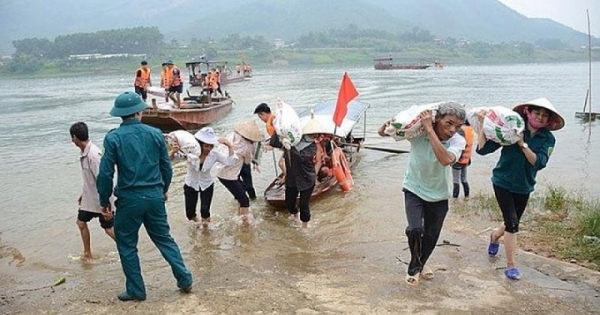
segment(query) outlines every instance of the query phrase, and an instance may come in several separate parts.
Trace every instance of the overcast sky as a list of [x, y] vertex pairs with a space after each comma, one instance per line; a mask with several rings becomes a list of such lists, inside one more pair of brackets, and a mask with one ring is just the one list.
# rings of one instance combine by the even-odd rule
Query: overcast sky
[[588, 8], [590, 17], [591, 34], [596, 37], [600, 37], [600, 0], [498, 0], [516, 11], [528, 17], [535, 17], [548, 18], [582, 32], [588, 33], [586, 10]]

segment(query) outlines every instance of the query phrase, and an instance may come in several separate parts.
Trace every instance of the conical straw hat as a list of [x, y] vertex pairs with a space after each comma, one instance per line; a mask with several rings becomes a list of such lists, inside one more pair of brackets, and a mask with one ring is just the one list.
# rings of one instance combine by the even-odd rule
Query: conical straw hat
[[318, 121], [314, 116], [309, 119], [309, 120], [305, 126], [303, 127], [302, 132], [304, 134], [329, 133], [332, 131], [327, 131]]
[[549, 130], [554, 131], [562, 129], [565, 125], [565, 121], [564, 119], [553, 105], [548, 99], [544, 98], [540, 98], [521, 104], [514, 107], [513, 110], [526, 118], [526, 113], [524, 112], [525, 108], [529, 105], [537, 106], [546, 109], [554, 114], [546, 127]]
[[238, 133], [248, 140], [255, 141], [260, 141], [264, 138], [258, 127], [258, 126], [254, 120], [249, 120], [240, 122], [233, 125], [234, 131]]

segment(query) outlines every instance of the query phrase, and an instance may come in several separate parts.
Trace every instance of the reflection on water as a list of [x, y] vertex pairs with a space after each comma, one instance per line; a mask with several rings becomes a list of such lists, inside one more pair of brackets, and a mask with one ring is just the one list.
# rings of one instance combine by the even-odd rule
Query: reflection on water
[[[130, 88], [130, 79], [124, 75], [96, 77], [92, 80], [77, 78], [13, 80], [0, 80], [0, 167], [2, 196], [0, 204], [4, 217], [1, 221], [0, 270], [7, 268], [7, 264], [19, 263], [20, 268], [43, 271], [68, 269], [73, 277], [121, 277], [113, 241], [105, 237], [96, 220], [90, 223], [93, 250], [100, 258], [98, 264], [112, 268], [76, 263], [69, 257], [79, 257], [81, 241], [75, 222], [77, 207], [76, 201], [81, 189], [81, 176], [78, 163], [78, 150], [71, 142], [67, 128], [77, 120], [89, 123], [91, 140], [100, 146], [107, 131], [118, 126], [119, 120], [108, 115], [115, 95]], [[235, 107], [228, 116], [213, 125], [219, 134], [226, 135], [234, 122], [251, 117], [255, 106], [263, 101], [273, 105], [277, 98], [283, 99], [299, 111], [322, 101], [335, 99], [344, 70], [348, 72], [360, 94], [360, 100], [371, 104], [366, 123], [368, 145], [407, 149], [407, 144], [379, 138], [375, 132], [380, 123], [410, 105], [446, 100], [453, 100], [472, 106], [510, 105], [544, 96], [551, 100], [567, 120], [567, 126], [556, 134], [557, 146], [547, 168], [539, 173], [539, 191], [550, 182], [597, 196], [600, 188], [600, 153], [593, 134], [600, 132], [596, 123], [592, 123], [592, 138], [588, 141], [588, 127], [575, 120], [574, 113], [580, 106], [586, 87], [585, 64], [562, 64], [558, 65], [536, 65], [447, 67], [443, 70], [421, 71], [375, 71], [370, 68], [328, 69], [293, 69], [257, 70], [252, 80], [225, 87], [235, 100]], [[319, 273], [322, 268], [331, 269], [344, 267], [343, 257], [362, 257], [372, 249], [361, 245], [370, 242], [385, 242], [402, 238], [404, 217], [401, 188], [406, 156], [363, 150], [352, 172], [356, 187], [345, 196], [337, 189], [312, 204], [313, 219], [308, 234], [289, 226], [286, 213], [269, 207], [260, 198], [250, 204], [257, 220], [252, 228], [244, 228], [235, 222], [237, 204], [220, 183], [216, 182], [212, 210], [212, 222], [209, 230], [197, 230], [185, 218], [182, 189], [185, 165], [177, 164], [167, 207], [172, 233], [181, 248], [187, 263], [195, 274], [208, 274], [217, 281], [250, 270], [266, 277], [302, 273]], [[491, 192], [490, 174], [499, 155], [475, 156], [469, 173], [473, 191]], [[140, 235], [140, 254], [145, 272], [165, 269], [164, 261], [142, 229]], [[271, 154], [264, 154], [260, 173], [254, 173], [256, 190], [262, 191], [276, 174]], [[383, 221], [380, 217], [391, 217], [395, 219]]]

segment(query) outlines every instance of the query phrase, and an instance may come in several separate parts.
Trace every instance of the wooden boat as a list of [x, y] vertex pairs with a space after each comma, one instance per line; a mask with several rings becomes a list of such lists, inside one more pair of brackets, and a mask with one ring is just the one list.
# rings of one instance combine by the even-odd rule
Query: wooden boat
[[212, 61], [203, 60], [188, 62], [186, 64], [189, 74], [189, 84], [193, 86], [203, 86], [206, 74], [214, 68], [218, 70], [220, 74], [221, 84], [222, 86], [236, 82], [241, 82], [252, 77], [251, 72], [238, 74], [230, 68], [228, 62], [224, 61]]
[[[336, 128], [333, 122], [333, 113], [335, 109], [336, 101], [332, 100], [324, 103], [319, 104], [314, 107], [299, 114], [303, 126], [311, 119], [311, 113], [323, 128], [323, 134], [328, 135], [335, 135], [335, 139], [333, 147], [340, 147], [351, 169], [357, 159], [357, 155], [364, 140], [364, 129], [362, 137], [356, 137], [352, 135], [353, 128], [360, 120], [370, 105], [357, 101], [351, 101], [348, 105], [348, 112], [341, 126]], [[265, 199], [269, 205], [281, 208], [285, 207], [285, 186], [282, 182], [281, 174], [269, 184], [265, 190], [264, 195]], [[318, 177], [316, 184], [311, 197], [311, 201], [318, 198], [327, 192], [334, 189], [339, 184], [335, 174], [327, 176]], [[331, 164], [326, 166], [331, 168]]]
[[224, 97], [211, 97], [208, 95], [200, 95], [198, 96], [191, 96], [184, 98], [180, 109], [170, 108], [169, 103], [153, 104], [152, 108], [149, 108], [144, 111], [142, 117], [142, 122], [160, 129], [162, 132], [169, 132], [182, 129], [187, 130], [196, 130], [215, 121], [222, 118], [229, 113], [232, 108], [233, 100], [227, 95]]
[[377, 70], [394, 70], [398, 69], [409, 70], [418, 70], [430, 68], [432, 64], [422, 63], [416, 64], [412, 63], [400, 64], [393, 64], [393, 58], [389, 57], [384, 58], [374, 58], [374, 68]]

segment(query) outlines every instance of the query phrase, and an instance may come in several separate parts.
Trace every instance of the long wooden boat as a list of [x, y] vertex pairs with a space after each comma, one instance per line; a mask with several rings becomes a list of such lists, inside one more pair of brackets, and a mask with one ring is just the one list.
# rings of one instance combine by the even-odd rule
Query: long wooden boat
[[201, 60], [199, 61], [195, 61], [187, 62], [186, 65], [189, 75], [189, 84], [192, 86], [203, 86], [206, 74], [214, 68], [218, 70], [220, 74], [220, 81], [222, 86], [232, 83], [245, 81], [248, 78], [253, 77], [251, 72], [244, 73], [242, 72], [238, 74], [235, 70], [230, 68], [228, 62], [224, 61], [213, 61]]
[[142, 118], [142, 122], [160, 129], [162, 132], [169, 132], [182, 129], [187, 130], [196, 130], [202, 127], [220, 119], [227, 115], [232, 108], [233, 101], [228, 95], [225, 97], [210, 97], [207, 95], [193, 96], [184, 98], [180, 109], [170, 108], [167, 104], [156, 104], [151, 108], [146, 109], [143, 113]]
[[[323, 134], [335, 135], [334, 146], [340, 146], [350, 168], [355, 164], [360, 147], [364, 140], [364, 133], [358, 137], [352, 135], [353, 128], [361, 119], [368, 108], [369, 104], [357, 101], [351, 101], [348, 105], [348, 112], [341, 126], [336, 127], [333, 121], [333, 113], [335, 109], [336, 101], [332, 100], [318, 105], [299, 114], [303, 127], [311, 119], [311, 115], [315, 118], [324, 129]], [[282, 182], [282, 176], [278, 175], [269, 185], [265, 190], [264, 195], [266, 201], [269, 205], [280, 208], [285, 207], [285, 186]], [[311, 196], [311, 201], [317, 199], [328, 191], [332, 190], [338, 186], [338, 181], [335, 175], [331, 175], [318, 178]], [[332, 165], [324, 165], [330, 168]]]
[[416, 63], [394, 64], [393, 60], [390, 56], [385, 58], [374, 58], [374, 68], [377, 70], [397, 70], [395, 69], [404, 70], [418, 70], [427, 69], [433, 65], [425, 63], [414, 64]]

